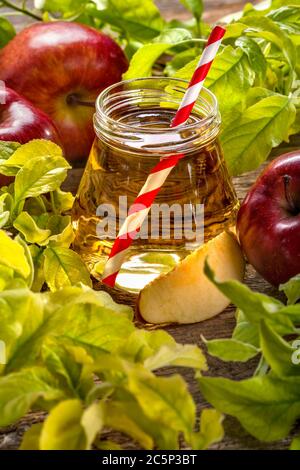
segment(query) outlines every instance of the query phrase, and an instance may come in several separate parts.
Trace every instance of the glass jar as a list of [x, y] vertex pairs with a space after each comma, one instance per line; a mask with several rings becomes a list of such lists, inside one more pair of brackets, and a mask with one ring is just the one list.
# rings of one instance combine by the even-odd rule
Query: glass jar
[[225, 229], [235, 224], [238, 201], [227, 170], [218, 138], [220, 123], [217, 100], [209, 90], [203, 89], [186, 124], [173, 128], [169, 128], [187, 86], [187, 81], [168, 78], [142, 78], [118, 83], [104, 90], [97, 99], [94, 121], [96, 136], [74, 203], [72, 218], [75, 234], [74, 249], [80, 254], [95, 278], [101, 279], [104, 266], [119, 229], [127, 214], [128, 209], [138, 194], [153, 166], [162, 158], [179, 153], [183, 156], [171, 172], [157, 196], [154, 204], [137, 237], [132, 244], [117, 278], [116, 286], [132, 292], [137, 292], [161, 273], [166, 272], [192, 251]]

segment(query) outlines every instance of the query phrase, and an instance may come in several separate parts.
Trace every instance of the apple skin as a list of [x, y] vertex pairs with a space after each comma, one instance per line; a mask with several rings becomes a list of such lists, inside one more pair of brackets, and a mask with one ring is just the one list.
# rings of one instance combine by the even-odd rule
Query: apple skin
[[50, 118], [42, 111], [34, 107], [30, 102], [8, 87], [0, 87], [0, 140], [18, 142], [22, 144], [26, 143], [34, 139], [44, 139], [51, 140], [59, 145], [61, 145], [60, 137], [54, 124]]
[[[36, 108], [28, 101], [13, 90], [6, 87], [0, 87], [0, 140], [18, 142], [22, 144], [26, 143], [33, 139], [45, 139], [50, 140], [61, 146], [61, 142], [58, 133], [51, 119], [42, 111]], [[14, 179], [0, 174], [0, 187], [11, 182]]]
[[[90, 27], [80, 24], [61, 21], [36, 23], [24, 29], [11, 40], [0, 52], [0, 79], [49, 115], [56, 125], [61, 137], [66, 156], [70, 161], [79, 159], [88, 156], [94, 137], [93, 124], [94, 102], [99, 93], [108, 86], [121, 80], [123, 73], [128, 69], [128, 62], [121, 48], [108, 36]], [[90, 105], [79, 105], [77, 100], [89, 103]]]
[[238, 214], [237, 223], [237, 233], [243, 250], [248, 260], [261, 275], [271, 284], [275, 286], [284, 283], [292, 277], [300, 273], [300, 150], [280, 156], [270, 163], [256, 181], [242, 204]]

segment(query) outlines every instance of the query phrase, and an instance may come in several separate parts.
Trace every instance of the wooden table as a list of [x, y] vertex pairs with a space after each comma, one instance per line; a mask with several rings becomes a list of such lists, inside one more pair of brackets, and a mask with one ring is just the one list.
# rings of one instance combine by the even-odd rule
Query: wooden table
[[[230, 337], [235, 324], [234, 315], [235, 310], [234, 306], [229, 306], [222, 314], [214, 318], [195, 325], [175, 325], [165, 328], [180, 343], [194, 343], [205, 349], [200, 337], [202, 334], [206, 339]], [[214, 449], [283, 449], [288, 447], [290, 438], [274, 443], [262, 443], [253, 438], [245, 432], [234, 418], [227, 417], [224, 422], [225, 430], [225, 437], [222, 442], [214, 446]], [[0, 449], [17, 449], [23, 433], [30, 425], [43, 419], [44, 413], [32, 413], [17, 424], [0, 431]], [[208, 356], [209, 374], [215, 376], [223, 376], [235, 379], [240, 379], [250, 376], [255, 366], [255, 361], [251, 361], [246, 364], [238, 363], [224, 363]], [[224, 15], [241, 9], [247, 1], [211, 0], [205, 0], [205, 20], [212, 23]], [[245, 280], [247, 285], [255, 290], [278, 297], [278, 292], [261, 278], [252, 267], [248, 266]], [[189, 16], [178, 0], [157, 0], [166, 18], [185, 18]], [[247, 191], [261, 170], [262, 169], [234, 179], [234, 183], [239, 199], [243, 199]], [[197, 384], [193, 378], [193, 371], [178, 371], [184, 376], [195, 399], [199, 409], [208, 406], [199, 392]], [[76, 191], [82, 172], [81, 167], [71, 171], [65, 187], [69, 190]], [[135, 305], [135, 296], [124, 293], [113, 293], [113, 297], [119, 302]], [[129, 439], [123, 437], [122, 442], [125, 449], [134, 448]], [[178, 372], [177, 368], [169, 368], [163, 372], [169, 374]], [[272, 156], [283, 152], [284, 148], [274, 150]], [[294, 141], [294, 145], [299, 147], [299, 142]], [[96, 284], [96, 288], [101, 287]]]

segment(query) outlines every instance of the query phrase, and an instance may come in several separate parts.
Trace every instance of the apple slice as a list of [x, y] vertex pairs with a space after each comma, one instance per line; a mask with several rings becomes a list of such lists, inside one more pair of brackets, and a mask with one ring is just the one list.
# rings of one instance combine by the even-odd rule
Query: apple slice
[[168, 273], [158, 277], [141, 291], [138, 301], [138, 310], [143, 319], [150, 323], [195, 323], [212, 317], [218, 314], [229, 305], [230, 301], [214, 286], [204, 273], [204, 266], [206, 258], [220, 281], [235, 279], [240, 281], [244, 278], [245, 264], [242, 252], [236, 238], [232, 233], [224, 232], [202, 246], [187, 257]]

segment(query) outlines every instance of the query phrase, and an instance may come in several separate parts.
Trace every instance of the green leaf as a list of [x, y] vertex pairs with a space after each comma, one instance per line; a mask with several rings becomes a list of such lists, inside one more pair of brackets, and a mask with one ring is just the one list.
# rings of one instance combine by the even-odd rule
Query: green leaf
[[0, 17], [0, 46], [1, 48], [5, 46], [15, 35], [16, 34], [14, 26], [5, 18], [4, 17]]
[[48, 11], [54, 13], [60, 12], [66, 14], [70, 14], [76, 12], [81, 6], [82, 8], [82, 3], [86, 3], [81, 0], [63, 0], [65, 1], [57, 0], [45, 0], [43, 6], [43, 11]]
[[48, 371], [41, 367], [34, 367], [30, 369], [25, 369], [19, 372], [13, 373], [0, 378], [0, 426], [7, 426], [15, 422], [26, 414], [35, 402], [40, 398], [47, 401], [57, 401], [63, 398], [63, 392], [57, 386], [56, 382]]
[[198, 22], [199, 21], [200, 21], [203, 11], [204, 6], [203, 5], [203, 1], [201, 0], [180, 0], [181, 3], [194, 15]]
[[268, 156], [272, 148], [278, 145], [284, 140], [288, 140], [290, 128], [295, 118], [295, 108], [289, 97], [277, 94], [274, 94], [261, 100], [244, 111], [241, 117], [230, 123], [223, 131], [221, 137], [221, 141], [229, 170], [232, 175], [237, 175], [257, 168]]
[[251, 67], [259, 78], [261, 82], [265, 77], [267, 69], [267, 62], [259, 45], [252, 39], [245, 36], [242, 36], [236, 40], [235, 44], [242, 49], [247, 56]]
[[[131, 320], [133, 311], [130, 307], [116, 304], [106, 292], [96, 292], [86, 287], [68, 287], [53, 293], [34, 294], [26, 288], [0, 292], [0, 338], [6, 343], [7, 364], [0, 366], [0, 371], [11, 372], [33, 364], [37, 361], [46, 338], [48, 342], [52, 337], [67, 342], [66, 346], [72, 350], [72, 354], [78, 353], [74, 346], [84, 348], [87, 353], [94, 357], [109, 351], [116, 351], [120, 346], [134, 330], [134, 326]], [[73, 386], [77, 387], [72, 374]], [[57, 355], [57, 351], [54, 347], [53, 354]]]
[[155, 421], [158, 425], [167, 426], [177, 432], [183, 432], [188, 441], [194, 428], [195, 420], [195, 405], [193, 400], [187, 389], [187, 385], [180, 375], [174, 375], [170, 377], [156, 377], [150, 373], [148, 374], [138, 370], [132, 370], [128, 375], [128, 382], [126, 386], [127, 390], [133, 395], [145, 414], [148, 418]]
[[127, 339], [118, 351], [121, 356], [132, 361], [142, 363], [148, 370], [153, 370], [170, 365], [188, 367], [192, 367], [198, 369], [206, 369], [206, 363], [204, 355], [196, 345], [183, 345], [176, 343], [174, 339], [166, 332], [162, 330], [153, 331], [139, 330], [135, 330]]
[[263, 355], [265, 359], [275, 374], [282, 377], [287, 376], [300, 376], [300, 366], [297, 364], [293, 364], [293, 355], [294, 351], [293, 347], [277, 334], [266, 322], [262, 321], [260, 327], [260, 342]]
[[147, 358], [144, 363], [144, 366], [150, 370], [155, 370], [162, 367], [169, 366], [174, 366], [191, 367], [197, 369], [206, 370], [207, 367], [205, 357], [198, 347], [194, 345], [186, 345], [176, 344], [172, 346], [167, 346], [163, 345], [154, 355]]
[[92, 374], [88, 372], [85, 366], [93, 363], [92, 359], [82, 347], [69, 346], [65, 338], [57, 337], [55, 339], [51, 338], [45, 340], [42, 346], [42, 358], [45, 365], [50, 372], [57, 377], [63, 389], [67, 389], [70, 393], [70, 395], [79, 396], [83, 398], [82, 393], [93, 387]]
[[201, 412], [200, 423], [200, 430], [198, 433], [194, 433], [192, 437], [192, 448], [196, 450], [201, 450], [208, 449], [212, 444], [220, 442], [224, 436], [224, 430], [222, 424], [223, 418], [224, 418], [222, 414], [216, 410], [212, 409], [205, 409]]
[[34, 424], [25, 432], [23, 436], [21, 445], [19, 449], [22, 450], [40, 450], [40, 436], [43, 424], [44, 423], [37, 423], [35, 424]]
[[216, 340], [205, 341], [209, 354], [213, 356], [217, 357], [225, 361], [233, 361], [246, 362], [257, 355], [259, 351], [255, 346], [239, 341], [235, 339], [214, 339]]
[[23, 247], [16, 241], [12, 239], [2, 230], [0, 230], [0, 256], [1, 264], [13, 269], [17, 273], [21, 276], [26, 279], [30, 274], [30, 267], [27, 260]]
[[288, 305], [291, 305], [296, 303], [300, 298], [300, 274], [293, 277], [288, 281], [286, 283], [282, 284], [279, 286], [279, 290], [284, 292], [288, 300]]
[[148, 41], [152, 39], [160, 33], [164, 27], [165, 23], [158, 9], [152, 0], [144, 0], [141, 2], [138, 0], [128, 0], [125, 2], [122, 0], [105, 0], [105, 8], [101, 10], [101, 6], [98, 10], [93, 4], [88, 5], [87, 13], [92, 15], [111, 25], [121, 31], [124, 36], [133, 39], [142, 41]]
[[268, 320], [273, 325], [277, 332], [284, 334], [293, 333], [295, 329], [291, 320], [285, 315], [281, 313], [284, 306], [280, 301], [266, 295], [251, 291], [246, 285], [234, 280], [223, 282], [217, 280], [207, 261], [206, 260], [204, 271], [207, 276], [223, 294], [231, 300], [244, 314], [250, 322], [256, 325], [260, 324], [261, 320]]
[[57, 189], [66, 177], [69, 166], [65, 159], [59, 156], [44, 156], [42, 157], [37, 157], [33, 158], [23, 165], [23, 166], [16, 176], [15, 183], [15, 203], [16, 207], [25, 199], [28, 197], [34, 197]]
[[144, 416], [142, 411], [133, 399], [126, 400], [123, 396], [121, 401], [116, 401], [114, 400], [109, 403], [105, 404], [105, 424], [110, 428], [124, 433], [128, 435], [141, 445], [145, 449], [152, 449], [154, 445], [154, 439], [148, 434], [149, 430], [148, 427], [151, 428], [151, 425]]
[[74, 239], [74, 232], [71, 221], [71, 216], [53, 215], [49, 217], [47, 224], [47, 229], [50, 230], [51, 235], [46, 241], [39, 243], [42, 245], [46, 245], [50, 243], [52, 247], [56, 246], [68, 248]]
[[290, 34], [300, 34], [300, 7], [296, 5], [292, 5], [290, 6], [284, 6], [280, 8], [275, 10], [271, 10], [266, 16], [271, 19], [283, 30]]
[[171, 77], [180, 69], [184, 67], [184, 66], [195, 58], [199, 52], [195, 47], [193, 47], [185, 50], [181, 52], [176, 53], [173, 58], [169, 61], [168, 61], [164, 70], [164, 74]]
[[67, 192], [60, 190], [62, 189], [58, 189], [54, 191], [53, 190], [52, 196], [53, 194], [53, 203], [57, 213], [61, 214], [70, 211], [72, 208], [74, 200], [74, 197], [71, 192]]
[[[8, 174], [6, 171], [6, 162], [21, 144], [17, 142], [7, 141], [0, 141], [0, 173], [7, 175], [11, 174], [8, 170]], [[15, 174], [14, 172], [13, 175]]]
[[31, 287], [32, 292], [40, 292], [45, 282], [44, 271], [44, 260], [43, 249], [35, 245], [30, 245], [29, 249], [31, 253], [32, 260], [34, 268], [33, 271], [33, 279]]
[[251, 345], [257, 348], [259, 347], [259, 330], [257, 324], [252, 324], [247, 318], [242, 311], [238, 309], [236, 315], [236, 320], [237, 322], [234, 330], [232, 334], [232, 338], [240, 342], [246, 343]]
[[13, 226], [20, 232], [24, 235], [25, 239], [28, 243], [35, 243], [39, 244], [43, 242], [48, 239], [52, 231], [39, 228], [35, 221], [28, 212], [21, 212], [15, 220]]
[[191, 38], [191, 34], [186, 30], [176, 28], [174, 29], [167, 29], [162, 32], [162, 34], [155, 38], [155, 42], [143, 46], [135, 53], [130, 62], [129, 68], [122, 78], [126, 79], [132, 79], [134, 78], [151, 76], [153, 66], [159, 57], [174, 45], [177, 45], [186, 40]]
[[100, 357], [103, 358], [103, 353], [117, 350], [122, 344], [126, 342], [128, 337], [134, 330], [134, 326], [129, 315], [132, 316], [132, 309], [128, 306], [116, 304], [106, 292], [96, 292], [89, 289], [85, 292], [82, 292], [82, 288], [76, 288], [68, 287], [60, 290], [52, 294], [48, 294], [50, 303], [55, 306], [52, 319], [55, 327], [54, 331], [55, 335], [59, 335], [73, 343], [74, 345], [83, 347], [93, 357], [97, 357], [100, 353]]
[[46, 419], [43, 426], [40, 437], [40, 450], [87, 450], [87, 442], [85, 433], [81, 423], [82, 413], [83, 415], [82, 403], [78, 400], [74, 399], [72, 400], [67, 400], [60, 403], [54, 408]]
[[294, 438], [291, 444], [290, 449], [291, 450], [300, 450], [300, 438], [299, 436], [295, 438]]
[[249, 27], [250, 26], [248, 35], [256, 36], [260, 39], [263, 38], [268, 41], [275, 45], [276, 47], [282, 54], [292, 70], [293, 70], [296, 64], [296, 51], [294, 46], [291, 40], [287, 34], [275, 23], [269, 18], [265, 17], [248, 16], [242, 18], [242, 23]]
[[0, 370], [5, 371], [6, 373], [17, 370], [25, 365], [31, 365], [33, 361], [37, 356], [43, 336], [42, 331], [42, 327], [45, 321], [44, 316], [42, 300], [39, 295], [35, 295], [27, 288], [17, 288], [10, 290], [4, 291], [0, 293], [0, 316], [1, 320], [0, 325], [0, 336], [6, 345], [6, 365], [0, 366]]
[[81, 401], [76, 399], [71, 400], [66, 400], [60, 403], [54, 408], [46, 419], [43, 426], [40, 437], [40, 450], [89, 450], [97, 434], [102, 429], [103, 421], [102, 410], [99, 404], [94, 404], [85, 410], [83, 410]]
[[223, 412], [236, 417], [247, 431], [255, 437], [263, 441], [271, 441], [281, 439], [287, 436], [294, 423], [300, 416], [300, 377], [295, 377], [282, 379], [268, 375], [255, 377], [237, 382], [229, 379], [221, 378], [199, 377], [200, 389], [206, 399], [217, 409]]
[[[214, 61], [205, 81], [205, 86], [208, 88], [217, 96], [221, 112], [229, 110], [243, 99], [245, 94], [249, 88], [253, 85], [255, 77], [255, 73], [250, 66], [246, 54], [240, 49], [233, 49], [233, 47], [228, 45], [218, 54]], [[190, 79], [196, 67], [198, 58], [176, 72], [175, 77], [188, 80]]]
[[[62, 149], [56, 144], [50, 141], [41, 139], [34, 139], [27, 143], [22, 145], [13, 142], [9, 142], [10, 150], [6, 149], [6, 154], [9, 155], [9, 158], [5, 158], [5, 162], [3, 162], [3, 168], [7, 172], [3, 174], [12, 175], [16, 175], [23, 166], [34, 158], [47, 157], [63, 157]], [[1, 151], [1, 158], [3, 158]]]
[[89, 273], [83, 262], [78, 254], [68, 248], [56, 246], [50, 246], [46, 248], [44, 255], [45, 256], [44, 271], [45, 279], [51, 291], [57, 290], [65, 286], [74, 285], [80, 282], [89, 286], [91, 286], [91, 282]]

